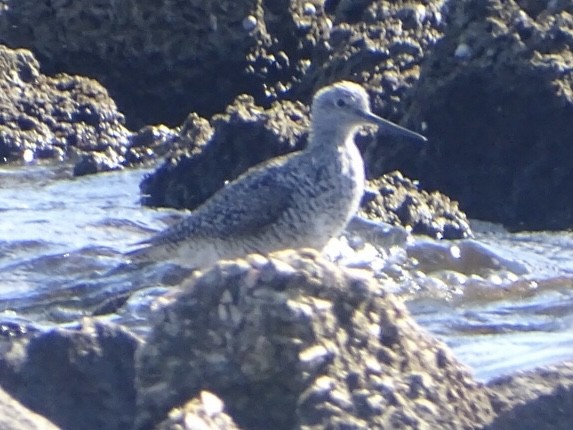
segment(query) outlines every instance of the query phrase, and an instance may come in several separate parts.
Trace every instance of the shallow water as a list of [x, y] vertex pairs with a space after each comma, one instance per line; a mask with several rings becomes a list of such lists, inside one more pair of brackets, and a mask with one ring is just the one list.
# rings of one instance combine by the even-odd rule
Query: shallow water
[[[155, 297], [177, 283], [187, 273], [167, 264], [145, 269], [122, 267], [122, 255], [131, 245], [183, 215], [173, 210], [155, 210], [140, 207], [138, 184], [145, 171], [137, 169], [72, 179], [70, 166], [26, 166], [0, 168], [0, 334], [8, 336], [54, 324], [72, 324], [84, 315], [101, 314], [103, 318], [127, 325], [137, 332], [145, 333], [150, 304]], [[472, 367], [478, 379], [487, 379], [518, 369], [524, 369], [573, 357], [573, 234], [568, 232], [510, 234], [497, 226], [475, 222], [476, 240], [460, 242], [441, 242], [416, 237], [406, 246], [387, 251], [379, 263], [386, 286], [405, 299], [418, 322], [451, 346], [459, 358]]]

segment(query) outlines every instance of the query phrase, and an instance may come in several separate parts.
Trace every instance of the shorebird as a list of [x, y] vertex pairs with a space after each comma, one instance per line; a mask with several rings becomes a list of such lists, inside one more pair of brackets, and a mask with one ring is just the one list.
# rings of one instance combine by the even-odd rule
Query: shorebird
[[186, 267], [199, 268], [211, 265], [220, 259], [236, 258], [249, 253], [264, 254], [283, 249], [308, 247], [322, 250], [330, 239], [340, 234], [357, 210], [363, 194], [365, 181], [363, 160], [354, 142], [354, 134], [362, 125], [376, 125], [381, 131], [401, 135], [416, 141], [426, 142], [425, 137], [381, 118], [370, 112], [368, 93], [359, 84], [343, 81], [322, 88], [314, 96], [311, 108], [311, 128], [307, 147], [300, 151], [272, 159], [252, 168], [224, 187], [179, 223], [140, 243], [142, 247], [126, 254], [132, 262], [167, 260]]

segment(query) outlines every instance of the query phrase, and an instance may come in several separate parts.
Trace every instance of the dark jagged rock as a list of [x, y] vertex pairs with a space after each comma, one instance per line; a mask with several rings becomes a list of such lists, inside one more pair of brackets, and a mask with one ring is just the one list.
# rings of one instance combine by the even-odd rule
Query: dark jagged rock
[[5, 430], [59, 430], [56, 426], [43, 417], [32, 412], [10, 396], [0, 387], [0, 429]]
[[[180, 141], [179, 137], [180, 133], [176, 130], [171, 129], [162, 125], [157, 126], [147, 126], [142, 128], [138, 132], [131, 136], [124, 158], [124, 166], [135, 166], [157, 161], [158, 158], [164, 156], [169, 152], [177, 148]], [[190, 117], [194, 116], [191, 113]]]
[[15, 340], [8, 351], [0, 357], [0, 383], [4, 389], [30, 409], [47, 417], [64, 429], [130, 429], [134, 415], [135, 400], [133, 356], [139, 341], [130, 333], [119, 327], [85, 319], [78, 330], [59, 328], [24, 339]]
[[0, 163], [49, 159], [75, 161], [74, 172], [75, 176], [120, 169], [126, 166], [140, 165], [152, 161], [176, 148], [178, 143], [176, 132], [164, 126], [146, 127], [134, 134], [124, 127], [124, 118], [104, 88], [95, 81], [86, 78], [61, 74], [51, 77], [40, 74], [39, 63], [28, 50], [12, 50], [0, 45], [0, 119]]
[[549, 366], [498, 378], [488, 383], [492, 404], [495, 409], [496, 417], [494, 421], [483, 430], [568, 430], [573, 428], [573, 363], [566, 362], [561, 364]]
[[326, 4], [327, 19], [331, 20], [329, 31], [314, 40], [311, 61], [293, 91], [298, 94], [307, 93], [332, 81], [353, 76], [357, 77], [369, 91], [376, 112], [393, 120], [403, 115], [404, 111], [403, 107], [411, 96], [410, 90], [417, 80], [420, 72], [420, 66], [426, 52], [442, 36], [444, 25], [441, 12], [442, 2], [438, 1], [414, 5], [410, 2], [403, 1], [356, 2], [343, 1]]
[[471, 217], [502, 223], [512, 229], [567, 229], [573, 226], [573, 93], [571, 82], [573, 66], [573, 3], [566, 1], [535, 1], [467, 0], [448, 4], [445, 10], [448, 23], [444, 36], [436, 44], [424, 64], [409, 117], [416, 123], [427, 123], [426, 135], [432, 143], [413, 171], [409, 160], [405, 157], [394, 165], [407, 174], [421, 179], [427, 188], [437, 188], [458, 200]]
[[[487, 277], [488, 273], [510, 272], [519, 275], [530, 273], [528, 267], [518, 259], [507, 258], [478, 242], [473, 240], [461, 240], [454, 243], [419, 240], [405, 246], [408, 257], [415, 261], [415, 268], [425, 273], [434, 273], [442, 271], [451, 271], [468, 276], [475, 275]], [[491, 292], [488, 297], [492, 300], [495, 293]]]
[[485, 391], [453, 357], [448, 348], [422, 331], [410, 317], [406, 308], [363, 271], [344, 270], [320, 258], [317, 252], [310, 251], [282, 251], [268, 258], [254, 254], [243, 260], [222, 262], [191, 279], [187, 285], [163, 297], [151, 334], [136, 356], [138, 401], [136, 429], [148, 429], [165, 417], [169, 410], [182, 405], [203, 390], [211, 391], [223, 400], [231, 417], [242, 427], [251, 429], [342, 428], [408, 428], [473, 429], [489, 422], [492, 417], [491, 405]]
[[459, 239], [471, 237], [472, 233], [466, 215], [459, 209], [458, 204], [442, 194], [437, 192], [430, 193], [420, 190], [418, 184], [408, 178], [404, 178], [400, 172], [393, 172], [368, 182], [369, 189], [375, 189], [375, 193], [366, 193], [362, 205], [361, 214], [369, 218], [395, 225], [400, 225], [411, 228], [412, 232], [416, 234], [422, 234], [437, 238], [452, 239]]
[[[383, 114], [397, 111], [397, 100], [416, 81], [424, 51], [441, 36], [441, 0], [413, 6], [407, 1], [359, 2], [311, 2], [304, 0], [285, 2], [263, 2], [259, 0], [219, 1], [216, 6], [197, 0], [182, 3], [141, 1], [136, 4], [105, 0], [86, 8], [70, 3], [30, 4], [15, 0], [2, 0], [6, 7], [0, 18], [0, 41], [12, 46], [27, 47], [37, 53], [48, 71], [64, 71], [94, 77], [109, 88], [134, 128], [151, 123], [178, 124], [190, 110], [207, 117], [220, 112], [240, 93], [252, 94], [258, 104], [268, 107], [273, 100], [303, 96], [309, 100], [316, 89], [335, 80], [355, 76], [372, 84], [371, 89], [388, 104]], [[67, 29], [56, 32], [54, 28]]]
[[123, 111], [130, 113], [130, 127], [135, 128], [152, 123], [177, 124], [191, 110], [207, 116], [221, 111], [235, 96], [248, 90], [254, 77], [249, 78], [244, 72], [248, 51], [269, 37], [265, 29], [263, 8], [257, 0], [226, 0], [215, 3], [193, 0], [183, 2], [157, 1], [120, 2], [105, 0], [87, 5], [56, 2], [34, 4], [15, 0], [2, 0], [5, 7], [0, 15], [0, 41], [9, 45], [30, 48], [37, 54], [49, 73], [64, 71], [94, 77], [108, 87]]

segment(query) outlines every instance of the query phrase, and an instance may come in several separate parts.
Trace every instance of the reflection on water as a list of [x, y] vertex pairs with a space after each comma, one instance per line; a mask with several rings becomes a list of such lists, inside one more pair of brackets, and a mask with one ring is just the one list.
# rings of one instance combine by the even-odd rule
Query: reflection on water
[[[141, 268], [124, 266], [122, 255], [132, 244], [145, 238], [183, 214], [170, 210], [154, 210], [140, 207], [138, 200], [138, 183], [145, 171], [125, 171], [71, 179], [69, 166], [31, 166], [0, 169], [0, 334], [7, 335], [56, 323], [65, 324], [94, 313], [108, 320], [124, 324], [141, 333], [146, 331], [150, 302], [180, 280], [188, 273], [168, 264]], [[476, 241], [439, 242], [424, 238], [416, 238], [404, 248], [393, 249], [379, 266], [387, 287], [404, 298], [418, 322], [450, 345], [461, 360], [473, 367], [478, 378], [487, 379], [512, 370], [531, 367], [573, 357], [573, 234], [567, 232], [510, 234], [493, 225], [475, 223]], [[345, 258], [349, 264], [356, 264], [356, 258]]]

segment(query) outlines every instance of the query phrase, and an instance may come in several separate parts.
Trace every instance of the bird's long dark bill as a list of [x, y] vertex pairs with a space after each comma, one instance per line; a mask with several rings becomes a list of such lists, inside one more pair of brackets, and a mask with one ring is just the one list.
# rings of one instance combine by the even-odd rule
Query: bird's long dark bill
[[378, 126], [381, 132], [391, 134], [403, 136], [411, 140], [418, 142], [423, 143], [427, 142], [427, 138], [422, 135], [407, 129], [382, 118], [372, 113], [368, 112], [360, 112], [360, 114], [364, 120], [373, 125]]

